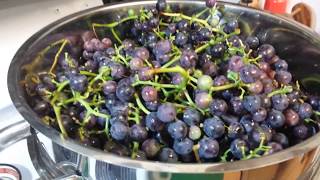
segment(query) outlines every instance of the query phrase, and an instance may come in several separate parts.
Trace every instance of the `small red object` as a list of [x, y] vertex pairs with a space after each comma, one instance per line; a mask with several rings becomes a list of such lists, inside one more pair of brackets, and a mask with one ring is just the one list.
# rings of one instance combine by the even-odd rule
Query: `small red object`
[[282, 14], [286, 13], [286, 11], [288, 0], [266, 0], [265, 2], [264, 9], [270, 11], [274, 13]]

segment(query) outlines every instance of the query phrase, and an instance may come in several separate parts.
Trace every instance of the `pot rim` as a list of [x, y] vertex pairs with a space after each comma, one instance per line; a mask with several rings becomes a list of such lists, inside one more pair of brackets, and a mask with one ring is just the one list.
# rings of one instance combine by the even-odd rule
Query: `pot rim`
[[[120, 9], [126, 7], [148, 5], [155, 4], [156, 1], [136, 1], [138, 2], [118, 3], [112, 5], [96, 7], [75, 13], [58, 20], [48, 25], [36, 33], [31, 37], [19, 48], [10, 65], [7, 78], [8, 88], [13, 103], [22, 116], [31, 124], [31, 126], [55, 142], [64, 147], [80, 154], [109, 163], [130, 168], [137, 168], [152, 171], [157, 171], [177, 173], [214, 173], [245, 170], [262, 167], [282, 162], [293, 158], [315, 149], [320, 143], [320, 132], [313, 136], [296, 145], [283, 150], [274, 154], [248, 160], [243, 160], [232, 162], [204, 163], [200, 164], [194, 163], [190, 164], [178, 163], [164, 163], [156, 161], [146, 161], [130, 159], [129, 157], [123, 157], [94, 148], [84, 146], [77, 141], [69, 138], [65, 139], [57, 130], [44, 124], [31, 108], [28, 104], [23, 96], [23, 91], [19, 82], [19, 74], [21, 66], [21, 62], [30, 44], [35, 44], [43, 37], [58, 27], [67, 23], [86, 16], [100, 12], [108, 11], [114, 9]], [[254, 12], [264, 16], [282, 21], [290, 25], [295, 26], [297, 30], [310, 37], [313, 37], [316, 42], [320, 42], [320, 37], [314, 32], [305, 26], [286, 18], [258, 10], [230, 3], [219, 2], [219, 6], [226, 6], [229, 8], [235, 8]], [[180, 3], [190, 5], [194, 4], [204, 6], [204, 2], [198, 1], [188, 1], [170, 0], [167, 2], [171, 4]]]

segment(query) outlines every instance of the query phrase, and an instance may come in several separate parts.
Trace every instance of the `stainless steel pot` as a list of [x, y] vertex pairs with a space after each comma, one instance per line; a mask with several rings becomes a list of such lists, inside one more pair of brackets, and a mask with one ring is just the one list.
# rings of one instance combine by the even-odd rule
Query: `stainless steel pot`
[[[173, 172], [180, 173], [211, 173], [240, 171], [258, 168], [280, 163], [297, 157], [317, 148], [320, 143], [320, 135], [319, 133], [299, 144], [272, 155], [249, 160], [223, 163], [185, 164], [178, 163], [176, 164], [147, 161], [134, 160], [126, 157], [121, 157], [92, 148], [86, 147], [71, 139], [64, 139], [59, 132], [54, 129], [43, 124], [37, 115], [28, 104], [24, 89], [19, 82], [25, 78], [25, 72], [21, 68], [32, 61], [40, 50], [61, 37], [73, 35], [81, 31], [91, 29], [90, 25], [94, 22], [111, 22], [118, 18], [118, 16], [126, 14], [128, 9], [133, 9], [138, 10], [140, 7], [154, 5], [156, 1], [140, 1], [99, 7], [87, 10], [68, 16], [53, 23], [47, 26], [35, 34], [24, 43], [18, 51], [12, 61], [10, 67], [8, 74], [8, 86], [11, 98], [16, 108], [28, 123], [35, 129], [51, 139], [58, 144], [64, 147], [82, 155], [112, 164], [133, 168], [139, 168], [151, 171]], [[320, 88], [316, 86], [312, 79], [315, 75], [319, 76], [320, 68], [320, 37], [316, 33], [305, 27], [295, 22], [283, 17], [278, 16], [261, 11], [233, 4], [223, 3], [219, 3], [226, 16], [235, 16], [239, 18], [240, 24], [244, 34], [253, 34], [258, 36], [262, 42], [272, 44], [275, 46], [280, 57], [287, 60], [296, 79], [298, 79], [305, 85], [307, 90], [317, 92]], [[196, 1], [167, 1], [172, 5], [179, 8], [184, 12], [188, 14], [201, 10], [204, 6], [204, 2]], [[25, 127], [26, 121], [21, 122]]]

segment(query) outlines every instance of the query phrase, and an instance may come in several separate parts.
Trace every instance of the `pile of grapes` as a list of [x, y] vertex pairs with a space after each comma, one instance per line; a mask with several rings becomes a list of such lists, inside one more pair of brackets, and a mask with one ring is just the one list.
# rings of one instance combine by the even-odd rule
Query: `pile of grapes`
[[[92, 23], [92, 31], [87, 31], [78, 36], [71, 36], [56, 42], [40, 52], [40, 57], [51, 51], [50, 69], [35, 73], [31, 73], [26, 76], [26, 91], [32, 100], [30, 104], [44, 122], [60, 131], [66, 137], [77, 139], [86, 146], [91, 146], [122, 156], [129, 156], [135, 159], [145, 159], [166, 162], [213, 162], [249, 159], [271, 154], [298, 143], [317, 133], [319, 129], [320, 105], [320, 97], [306, 93], [288, 70], [288, 63], [276, 55], [276, 51], [271, 44], [261, 44], [258, 37], [242, 35], [236, 18], [225, 18], [213, 0], [207, 0], [205, 10], [190, 16], [174, 10], [163, 0], [159, 0], [155, 7], [142, 8], [138, 13], [130, 9], [127, 16], [115, 22], [104, 24]], [[103, 29], [111, 32], [109, 37], [101, 37], [97, 31]], [[120, 35], [119, 27], [125, 27], [131, 32]]]

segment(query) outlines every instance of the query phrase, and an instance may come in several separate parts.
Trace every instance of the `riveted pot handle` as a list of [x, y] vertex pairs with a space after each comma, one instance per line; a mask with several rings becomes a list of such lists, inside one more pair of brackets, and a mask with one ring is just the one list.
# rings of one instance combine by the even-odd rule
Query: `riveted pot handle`
[[[0, 152], [9, 146], [31, 135], [30, 130], [30, 126], [28, 122], [24, 120], [23, 119], [16, 110], [14, 106], [12, 105], [7, 107], [0, 110], [0, 120], [2, 127], [0, 127]], [[22, 119], [18, 122], [17, 119]]]

